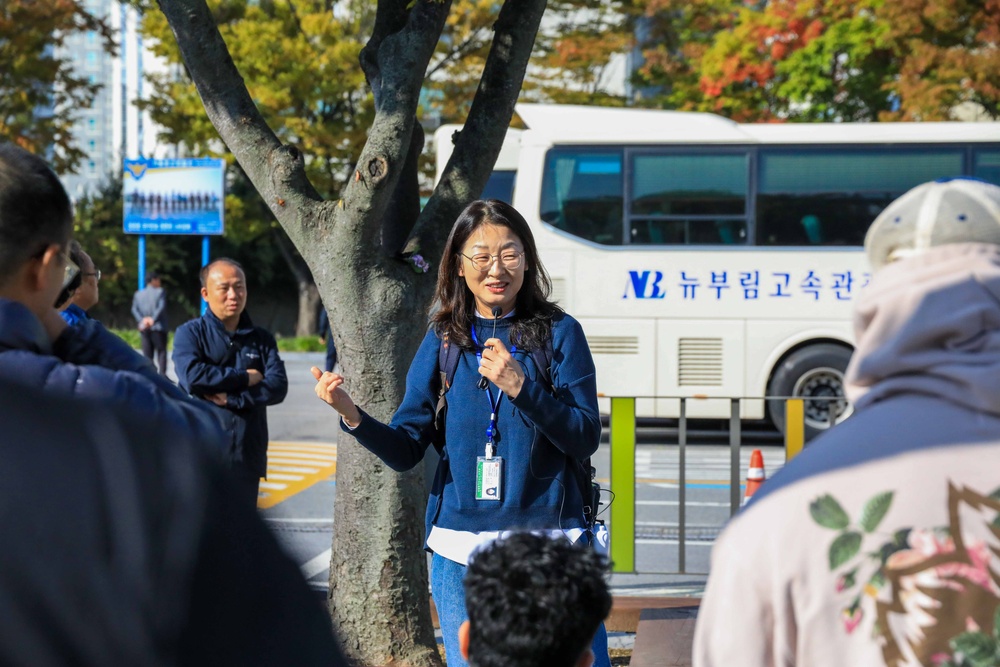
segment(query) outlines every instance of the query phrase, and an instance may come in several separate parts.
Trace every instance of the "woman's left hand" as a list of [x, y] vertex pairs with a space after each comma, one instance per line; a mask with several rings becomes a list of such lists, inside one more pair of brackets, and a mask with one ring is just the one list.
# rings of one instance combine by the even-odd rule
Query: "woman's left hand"
[[500, 339], [492, 338], [485, 341], [479, 373], [498, 387], [512, 399], [518, 395], [525, 381], [525, 376], [520, 364], [516, 361]]

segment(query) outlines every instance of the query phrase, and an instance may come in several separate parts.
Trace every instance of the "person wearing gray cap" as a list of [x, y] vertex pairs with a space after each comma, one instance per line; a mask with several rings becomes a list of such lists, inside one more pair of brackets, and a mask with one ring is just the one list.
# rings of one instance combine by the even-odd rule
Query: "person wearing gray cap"
[[721, 665], [996, 665], [1000, 656], [1000, 186], [971, 179], [950, 179], [919, 185], [892, 202], [871, 225], [864, 244], [875, 275], [856, 306], [855, 321], [857, 347], [847, 370], [848, 395], [854, 404], [854, 415], [819, 438], [764, 485], [718, 539], [713, 550], [711, 572], [696, 629], [693, 664], [702, 667]]

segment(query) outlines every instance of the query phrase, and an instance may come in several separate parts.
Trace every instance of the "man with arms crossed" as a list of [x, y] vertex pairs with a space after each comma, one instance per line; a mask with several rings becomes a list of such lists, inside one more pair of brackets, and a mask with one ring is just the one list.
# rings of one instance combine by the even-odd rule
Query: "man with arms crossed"
[[247, 502], [256, 506], [260, 478], [265, 475], [268, 440], [266, 408], [284, 401], [288, 386], [285, 370], [272, 334], [254, 325], [246, 311], [247, 293], [245, 272], [237, 261], [220, 257], [206, 266], [200, 272], [202, 295], [209, 307], [204, 315], [181, 326], [175, 333], [173, 359], [179, 384], [193, 396], [203, 399], [216, 410], [228, 435], [228, 459], [236, 482], [243, 492]]

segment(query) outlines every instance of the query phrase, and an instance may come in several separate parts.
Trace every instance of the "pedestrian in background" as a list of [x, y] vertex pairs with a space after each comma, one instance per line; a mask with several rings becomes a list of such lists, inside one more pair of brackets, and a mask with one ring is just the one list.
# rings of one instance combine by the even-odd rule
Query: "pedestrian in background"
[[147, 287], [135, 292], [133, 299], [131, 312], [136, 321], [141, 337], [141, 343], [143, 354], [152, 361], [155, 359], [159, 373], [165, 376], [167, 372], [167, 341], [168, 331], [166, 315], [166, 294], [157, 271], [150, 271], [147, 275]]
[[219, 258], [202, 268], [200, 275], [202, 296], [209, 306], [205, 314], [182, 325], [175, 333], [173, 359], [179, 385], [193, 396], [205, 400], [215, 409], [229, 437], [228, 458], [233, 474], [247, 504], [256, 508], [260, 478], [266, 474], [268, 438], [266, 407], [282, 402], [287, 394], [288, 384], [283, 362], [280, 358], [274, 336], [263, 328], [255, 326], [246, 311], [247, 297], [246, 278], [242, 266], [232, 259]]
[[870, 226], [864, 246], [875, 274], [857, 302], [854, 320], [857, 346], [847, 370], [846, 387], [855, 411], [849, 419], [819, 437], [761, 488], [719, 537], [713, 549], [711, 571], [695, 631], [694, 664], [698, 667], [841, 666], [996, 665], [1000, 608], [1000, 187], [970, 178], [920, 184], [891, 203]]
[[329, 372], [333, 370], [337, 362], [337, 350], [332, 333], [329, 318], [325, 307], [321, 304], [319, 312], [319, 320], [318, 325], [320, 342], [326, 344], [326, 355], [325, 370]]
[[75, 240], [69, 242], [69, 259], [80, 269], [75, 278], [59, 293], [55, 306], [60, 309], [60, 315], [71, 327], [90, 319], [88, 311], [99, 302], [99, 283], [101, 274], [90, 257]]

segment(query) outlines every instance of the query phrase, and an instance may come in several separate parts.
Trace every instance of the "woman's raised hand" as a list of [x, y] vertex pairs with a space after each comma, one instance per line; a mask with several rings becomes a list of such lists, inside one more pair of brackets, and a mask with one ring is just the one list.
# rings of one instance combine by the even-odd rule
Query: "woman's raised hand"
[[516, 361], [500, 339], [492, 338], [485, 341], [479, 373], [491, 381], [512, 399], [516, 397], [524, 384], [525, 376], [520, 364]]
[[361, 414], [349, 395], [341, 386], [344, 381], [343, 376], [332, 372], [323, 372], [315, 366], [310, 369], [313, 376], [317, 381], [315, 392], [318, 397], [332, 407], [341, 415], [348, 426], [354, 428], [360, 424]]

